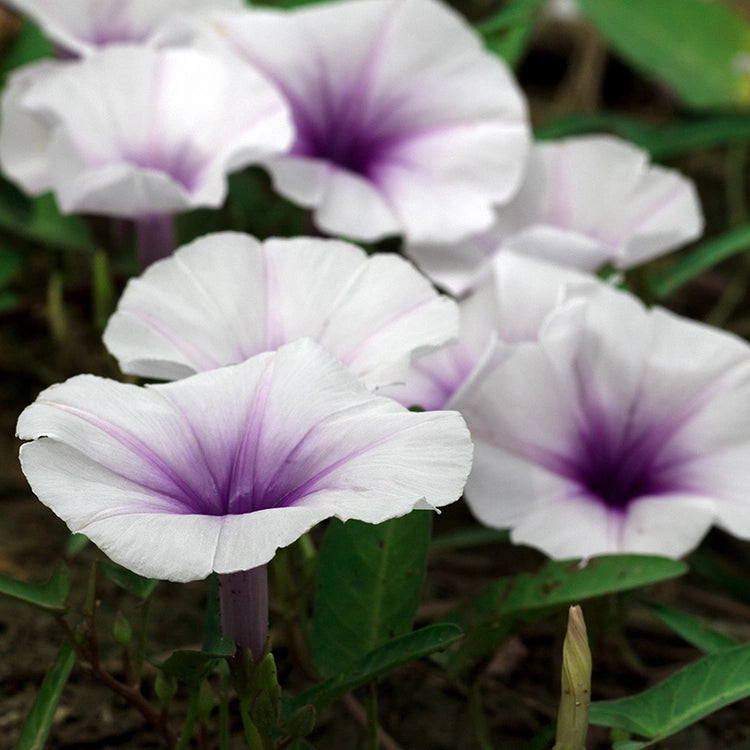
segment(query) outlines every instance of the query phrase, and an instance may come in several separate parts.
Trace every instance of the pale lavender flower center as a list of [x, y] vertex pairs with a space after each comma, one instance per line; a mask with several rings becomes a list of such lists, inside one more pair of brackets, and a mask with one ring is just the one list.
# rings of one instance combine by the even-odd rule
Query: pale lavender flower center
[[186, 146], [171, 152], [167, 148], [155, 147], [122, 146], [122, 158], [128, 163], [146, 170], [152, 170], [166, 174], [187, 191], [191, 192], [195, 187], [199, 179], [201, 168], [205, 162], [205, 156], [197, 151]]
[[91, 29], [88, 40], [92, 45], [99, 46], [104, 46], [119, 43], [137, 43], [145, 41], [147, 34], [143, 33], [139, 34], [129, 27], [124, 25], [120, 26], [109, 25]]

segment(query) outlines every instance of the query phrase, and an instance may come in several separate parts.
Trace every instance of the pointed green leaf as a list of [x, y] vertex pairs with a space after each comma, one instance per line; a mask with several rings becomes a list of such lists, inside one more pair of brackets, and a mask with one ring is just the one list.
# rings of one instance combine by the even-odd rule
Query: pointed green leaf
[[634, 696], [616, 700], [596, 702], [591, 705], [590, 720], [592, 724], [624, 729], [646, 738], [648, 742], [618, 746], [632, 748], [647, 747], [676, 733], [723, 707], [750, 695], [750, 644], [745, 644], [708, 655], [700, 660], [683, 668], [653, 688]]
[[284, 708], [286, 716], [290, 716], [303, 705], [310, 704], [318, 711], [354, 689], [383, 676], [397, 667], [410, 661], [418, 659], [448, 647], [461, 637], [462, 631], [454, 624], [438, 624], [425, 627], [393, 639], [375, 649], [354, 664], [350, 668], [335, 675], [287, 702]]
[[475, 548], [479, 545], [498, 543], [508, 543], [510, 539], [510, 529], [502, 529], [502, 530], [479, 526], [474, 527], [444, 534], [433, 538], [430, 544], [430, 551], [434, 552], [462, 548]]
[[4, 75], [22, 65], [45, 58], [52, 57], [55, 51], [52, 44], [38, 26], [29, 20], [23, 20], [18, 32], [7, 47], [0, 59], [0, 72]]
[[484, 38], [487, 47], [501, 57], [511, 66], [515, 67], [521, 60], [526, 51], [538, 18], [547, 0], [513, 0], [504, 5], [489, 18], [477, 25], [477, 30]]
[[65, 249], [91, 251], [96, 247], [84, 219], [77, 215], [65, 215], [61, 214], [52, 194], [48, 193], [34, 200], [32, 219], [29, 224], [21, 228], [22, 234], [34, 240]]
[[679, 610], [656, 603], [647, 603], [646, 606], [652, 611], [655, 616], [689, 643], [706, 653], [711, 653], [738, 645], [736, 640], [705, 625], [701, 620]]
[[24, 725], [16, 750], [41, 750], [46, 742], [61, 695], [75, 662], [76, 656], [71, 643], [66, 641], [59, 650], [53, 665], [44, 678], [42, 685]]
[[[92, 251], [96, 245], [82, 216], [61, 214], [51, 192], [30, 200], [24, 197], [17, 199], [13, 198], [12, 204], [0, 204], [0, 226], [16, 235], [32, 241], [63, 249], [86, 251]], [[0, 182], [0, 199], [11, 195], [12, 187]]]
[[750, 23], [723, 3], [700, 0], [579, 0], [580, 6], [616, 51], [638, 69], [673, 88], [688, 105], [697, 108], [731, 107], [750, 104]]
[[141, 599], [147, 599], [159, 583], [158, 579], [154, 579], [146, 578], [127, 569], [113, 565], [105, 561], [100, 561], [99, 565], [102, 572], [108, 579], [134, 596]]
[[187, 684], [195, 686], [216, 667], [218, 663], [228, 656], [233, 656], [235, 649], [235, 643], [229, 639], [225, 639], [214, 652], [210, 653], [188, 650], [179, 650], [174, 652], [161, 666], [165, 675]]
[[388, 640], [411, 630], [423, 584], [431, 525], [431, 511], [414, 511], [408, 515], [375, 525], [357, 521], [342, 522], [335, 520], [330, 523], [319, 553], [312, 640], [312, 650], [315, 667], [323, 678], [334, 675]]
[[517, 621], [534, 621], [550, 613], [597, 596], [638, 588], [684, 574], [687, 570], [685, 563], [667, 558], [642, 555], [606, 555], [592, 559], [585, 565], [575, 561], [549, 561], [540, 572], [501, 579], [482, 590], [464, 607], [454, 612], [449, 618], [462, 626], [468, 634], [460, 649], [451, 656], [450, 671], [459, 672], [469, 666], [478, 658], [492, 650], [506, 639]]
[[70, 585], [70, 581], [65, 565], [59, 564], [49, 581], [44, 584], [33, 584], [15, 580], [0, 574], [0, 595], [4, 595], [56, 614], [66, 612], [66, 602]]
[[649, 284], [654, 294], [659, 297], [666, 296], [704, 271], [737, 254], [750, 250], [750, 224], [743, 224], [703, 244], [678, 258], [673, 264], [653, 278], [649, 280]]

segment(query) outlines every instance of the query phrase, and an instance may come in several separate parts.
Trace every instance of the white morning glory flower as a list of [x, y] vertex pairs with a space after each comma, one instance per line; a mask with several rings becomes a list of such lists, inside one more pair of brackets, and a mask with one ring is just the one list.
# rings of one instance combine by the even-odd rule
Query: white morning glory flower
[[381, 394], [390, 396], [406, 406], [419, 406], [427, 410], [450, 408], [465, 390], [471, 390], [490, 365], [507, 356], [514, 346], [522, 342], [536, 340], [546, 318], [570, 298], [596, 288], [600, 282], [595, 278], [580, 272], [510, 252], [502, 252], [490, 261], [491, 275], [459, 303], [460, 325], [458, 342], [414, 361], [404, 382], [382, 389]]
[[466, 418], [476, 445], [475, 464], [466, 488], [466, 499], [479, 521], [494, 527], [510, 527], [514, 542], [529, 544], [556, 558], [585, 557], [606, 553], [634, 552], [680, 557], [694, 548], [713, 523], [742, 538], [750, 538], [750, 349], [742, 339], [658, 309], [646, 310], [634, 296], [604, 288], [579, 298], [547, 319], [536, 342], [523, 343], [453, 404]]
[[413, 241], [457, 240], [489, 227], [493, 219], [492, 206], [510, 199], [520, 182], [530, 139], [524, 99], [504, 62], [482, 48], [481, 40], [464, 19], [447, 6], [431, 0], [357, 0], [316, 5], [287, 12], [251, 11], [213, 15], [212, 25], [227, 47], [275, 81], [290, 103], [298, 135], [289, 155], [266, 162], [278, 192], [313, 211], [316, 225], [327, 233], [368, 240], [402, 233]]
[[242, 8], [242, 0], [63, 0], [9, 0], [8, 4], [21, 13], [33, 19], [44, 31], [51, 40], [71, 54], [84, 56], [103, 46], [121, 43], [158, 43], [163, 28], [177, 14], [193, 14], [213, 10], [217, 7]]
[[510, 202], [496, 210], [495, 225], [487, 231], [458, 244], [411, 244], [406, 251], [433, 281], [456, 294], [463, 293], [486, 275], [489, 261], [498, 251], [508, 249], [590, 272], [609, 264], [619, 269], [628, 269], [683, 245], [700, 236], [704, 220], [693, 183], [674, 170], [650, 164], [647, 153], [623, 140], [611, 136], [591, 135], [538, 143], [532, 149], [527, 172], [520, 190]]
[[288, 107], [273, 85], [248, 66], [233, 65], [221, 57], [190, 49], [159, 49], [135, 46], [111, 46], [76, 62], [27, 66], [14, 74], [3, 99], [3, 117], [0, 126], [0, 164], [9, 177], [31, 194], [53, 189], [62, 212], [103, 214], [146, 221], [199, 206], [220, 206], [226, 196], [226, 174], [288, 148], [293, 135]]
[[116, 562], [144, 576], [179, 581], [202, 579], [211, 573], [228, 574], [260, 568], [272, 558], [277, 548], [290, 544], [317, 522], [332, 516], [375, 523], [406, 514], [416, 507], [440, 507], [459, 498], [471, 463], [472, 445], [461, 416], [450, 412], [412, 413], [390, 399], [374, 396], [356, 376], [315, 342], [302, 340], [234, 366], [215, 369], [172, 383], [140, 387], [83, 374], [47, 389], [19, 416], [18, 436], [28, 442], [21, 447], [21, 464], [35, 494], [76, 532], [84, 533]]
[[426, 353], [457, 337], [458, 311], [454, 301], [437, 294], [431, 284], [410, 264], [394, 254], [367, 255], [359, 248], [343, 241], [311, 238], [271, 239], [261, 243], [246, 234], [226, 232], [207, 235], [178, 250], [173, 256], [151, 265], [141, 277], [130, 280], [105, 331], [104, 341], [124, 372], [160, 379], [176, 379], [192, 373], [241, 361], [304, 336], [317, 340], [374, 388], [403, 379], [413, 355]]

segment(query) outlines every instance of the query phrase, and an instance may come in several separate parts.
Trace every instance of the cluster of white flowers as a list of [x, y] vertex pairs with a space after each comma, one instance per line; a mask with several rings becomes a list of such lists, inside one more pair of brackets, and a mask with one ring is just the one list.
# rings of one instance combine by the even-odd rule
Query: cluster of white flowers
[[[119, 562], [147, 575], [183, 580], [254, 568], [317, 521], [330, 516], [377, 521], [456, 500], [469, 474], [473, 438], [475, 457], [465, 499], [482, 523], [512, 529], [512, 538], [563, 558], [629, 551], [681, 556], [694, 547], [712, 524], [749, 538], [750, 350], [745, 341], [643, 304], [591, 274], [607, 265], [623, 271], [699, 237], [701, 210], [691, 182], [613, 136], [589, 136], [532, 145], [525, 101], [510, 72], [457, 13], [434, 0], [343, 0], [284, 12], [190, 0], [161, 2], [88, 0], [62, 12], [60, 3], [16, 0], [73, 59], [32, 64], [14, 74], [3, 99], [0, 160], [6, 173], [31, 194], [53, 189], [62, 210], [130, 217], [147, 228], [164, 217], [197, 205], [216, 206], [225, 198], [227, 172], [255, 163], [267, 168], [277, 192], [310, 209], [319, 231], [366, 241], [399, 235], [405, 252], [432, 282], [461, 299], [442, 297], [410, 263], [392, 255], [367, 256], [343, 240], [302, 238], [266, 241], [235, 233], [209, 235], [155, 263], [128, 285], [103, 339], [126, 373], [178, 382], [142, 388], [81, 376], [44, 392], [19, 420], [23, 467], [36, 493], [76, 531], [83, 531]], [[163, 253], [143, 252], [144, 266]]]

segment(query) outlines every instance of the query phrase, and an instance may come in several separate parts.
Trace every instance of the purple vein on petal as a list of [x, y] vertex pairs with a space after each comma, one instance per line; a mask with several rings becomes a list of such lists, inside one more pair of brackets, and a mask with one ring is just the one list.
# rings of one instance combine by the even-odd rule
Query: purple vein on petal
[[220, 362], [191, 345], [189, 341], [175, 333], [172, 329], [161, 324], [159, 320], [150, 316], [142, 308], [130, 307], [123, 307], [120, 312], [128, 314], [138, 319], [148, 328], [156, 333], [185, 355], [186, 359], [195, 365], [194, 369], [198, 371], [214, 369], [225, 364], [234, 364]]
[[619, 235], [615, 236], [607, 236], [606, 231], [602, 231], [600, 235], [596, 233], [595, 237], [604, 241], [611, 247], [615, 249], [620, 249], [626, 242], [629, 238], [634, 236], [640, 232], [643, 226], [665, 209], [671, 202], [677, 198], [685, 187], [677, 183], [673, 189], [669, 191], [647, 209], [630, 224], [621, 231]]
[[[367, 349], [376, 338], [406, 318], [425, 305], [430, 303], [431, 300], [426, 301], [420, 301], [406, 309], [398, 312], [397, 314], [373, 327], [369, 330], [367, 336], [362, 338], [356, 346], [352, 347], [346, 352], [339, 355], [342, 362], [348, 366], [352, 364], [363, 351]], [[334, 309], [332, 316], [337, 315]]]
[[195, 427], [193, 421], [178, 402], [168, 397], [162, 390], [158, 390], [159, 395], [180, 415], [193, 438], [194, 444], [203, 461], [203, 469], [206, 475], [210, 478], [213, 485], [213, 497], [203, 497], [204, 504], [210, 507], [209, 515], [221, 515], [223, 511], [223, 503], [228, 488], [220, 481], [215, 472], [212, 462], [206, 453], [202, 440]]
[[[181, 491], [183, 498], [173, 498], [188, 508], [190, 500], [200, 502], [193, 490], [172, 467], [153, 451], [141, 442], [127, 430], [105, 421], [77, 407], [57, 402], [40, 399], [38, 403], [65, 411], [95, 427], [113, 438], [131, 452], [141, 458], [172, 482], [175, 487]], [[140, 480], [135, 481], [132, 477], [128, 477], [101, 463], [109, 470], [160, 495], [165, 496], [161, 490], [153, 490]]]
[[[315, 491], [315, 485], [346, 463], [365, 454], [374, 449], [409, 431], [422, 426], [422, 422], [409, 425], [378, 439], [373, 441], [362, 447], [333, 462], [284, 496], [276, 503], [277, 507], [287, 507], [292, 505], [298, 500]], [[349, 487], [348, 489], [356, 489]]]
[[262, 373], [257, 385], [242, 437], [237, 446], [229, 474], [228, 491], [226, 502], [225, 514], [241, 514], [256, 510], [256, 500], [262, 500], [257, 495], [257, 479], [258, 459], [263, 425], [274, 372], [273, 361], [269, 360]]
[[272, 499], [274, 493], [275, 485], [280, 478], [284, 478], [284, 472], [288, 470], [298, 454], [313, 437], [315, 433], [328, 426], [330, 422], [334, 421], [338, 422], [344, 415], [353, 415], [360, 411], [368, 411], [370, 403], [358, 403], [340, 410], [323, 418], [310, 427], [291, 449], [287, 452], [284, 458], [280, 460], [272, 476], [266, 479], [262, 490], [262, 494], [264, 507], [279, 507], [281, 501]]

